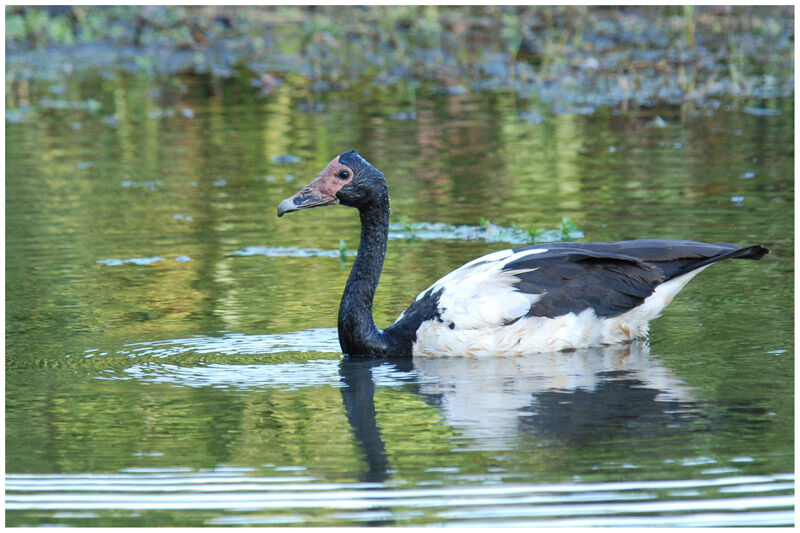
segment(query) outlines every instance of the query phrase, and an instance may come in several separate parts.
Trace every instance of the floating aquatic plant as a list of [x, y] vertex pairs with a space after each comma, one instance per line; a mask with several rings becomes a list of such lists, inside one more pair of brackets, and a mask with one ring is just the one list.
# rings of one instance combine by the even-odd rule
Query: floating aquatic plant
[[567, 241], [583, 238], [584, 234], [569, 217], [563, 217], [558, 228], [552, 229], [539, 228], [534, 231], [525, 230], [514, 224], [510, 228], [494, 224], [485, 217], [479, 217], [478, 226], [461, 225], [457, 226], [443, 223], [409, 222], [406, 215], [398, 217], [398, 221], [390, 224], [389, 239], [419, 239], [428, 240], [432, 239], [453, 240], [481, 240], [489, 242], [507, 242], [511, 244], [528, 244], [533, 243]]
[[397, 223], [401, 226], [403, 231], [407, 234], [409, 239], [415, 239], [415, 230], [414, 226], [410, 221], [408, 215], [399, 215]]
[[[390, 223], [388, 236], [390, 240], [402, 239], [407, 240], [417, 239], [424, 240], [461, 240], [466, 241], [475, 240], [489, 242], [504, 242], [514, 245], [567, 241], [583, 238], [584, 234], [568, 216], [562, 217], [558, 228], [550, 229], [539, 228], [534, 231], [525, 230], [513, 224], [511, 228], [495, 225], [482, 216], [479, 220], [479, 226], [457, 225], [442, 223], [410, 222], [408, 215], [400, 215], [397, 222]], [[340, 259], [340, 268], [345, 268], [347, 257], [355, 256], [357, 252], [349, 250], [345, 239], [339, 239], [338, 249], [329, 250], [313, 248], [250, 246], [231, 252], [236, 255], [245, 256], [263, 255], [272, 258], [281, 257], [328, 257]]]

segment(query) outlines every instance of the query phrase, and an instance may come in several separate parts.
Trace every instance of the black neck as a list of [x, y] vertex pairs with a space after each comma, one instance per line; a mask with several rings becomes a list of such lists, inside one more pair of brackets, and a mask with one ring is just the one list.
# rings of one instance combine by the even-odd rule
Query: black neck
[[389, 203], [388, 196], [382, 194], [379, 199], [359, 208], [361, 223], [361, 236], [357, 255], [345, 288], [339, 311], [338, 328], [340, 343], [344, 352], [351, 355], [382, 355], [387, 353], [388, 346], [384, 334], [374, 324], [372, 313], [372, 303], [382, 269], [387, 246], [389, 221]]

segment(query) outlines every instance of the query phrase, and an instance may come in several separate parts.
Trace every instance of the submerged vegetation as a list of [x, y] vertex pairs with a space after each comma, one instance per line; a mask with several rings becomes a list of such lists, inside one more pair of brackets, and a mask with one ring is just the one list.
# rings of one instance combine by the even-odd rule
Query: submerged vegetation
[[[536, 98], [557, 112], [591, 114], [599, 107], [627, 107], [691, 102], [713, 111], [727, 98], [760, 100], [793, 94], [793, 6], [716, 6], [600, 7], [578, 6], [489, 6], [453, 7], [431, 6], [312, 6], [232, 7], [210, 6], [15, 6], [6, 8], [7, 81], [13, 83], [39, 78], [57, 80], [83, 70], [126, 71], [161, 77], [177, 74], [203, 74], [215, 80], [245, 76], [265, 95], [282, 82], [299, 82], [313, 92], [334, 91], [365, 83], [386, 86], [403, 85], [408, 107], [394, 113], [398, 120], [415, 120], [414, 95], [420, 84], [431, 83], [446, 94], [457, 95], [472, 91], [511, 90], [521, 98]], [[524, 120], [537, 119], [536, 108], [520, 110]]]

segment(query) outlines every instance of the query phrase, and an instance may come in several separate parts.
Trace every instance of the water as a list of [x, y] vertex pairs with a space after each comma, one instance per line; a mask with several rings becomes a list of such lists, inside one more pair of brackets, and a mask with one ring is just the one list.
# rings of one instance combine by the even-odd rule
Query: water
[[[600, 108], [592, 114], [543, 112], [535, 122], [519, 116], [530, 104], [503, 92], [450, 94], [419, 88], [413, 117], [393, 118], [404, 98], [380, 86], [306, 95], [289, 80], [267, 96], [233, 78], [209, 95], [206, 77], [175, 77], [153, 91], [149, 81], [131, 74], [71, 81], [55, 100], [46, 82], [8, 88], [7, 101], [29, 100], [32, 109], [6, 122], [6, 524], [13, 526], [438, 525], [788, 525], [793, 523], [794, 467], [793, 316], [793, 102], [776, 99], [765, 114], [763, 103], [706, 114], [687, 107], [620, 113]], [[317, 209], [276, 219], [276, 205], [309, 181], [336, 153], [355, 148], [385, 172], [392, 197], [392, 237], [375, 307], [376, 323], [388, 325], [432, 281], [476, 256], [517, 244], [527, 230], [555, 231], [566, 215], [589, 240], [665, 237], [764, 244], [773, 252], [760, 262], [729, 261], [710, 268], [689, 284], [652, 327], [648, 343], [522, 358], [368, 361], [342, 359], [335, 329], [339, 299], [358, 240], [358, 217], [343, 206]]]

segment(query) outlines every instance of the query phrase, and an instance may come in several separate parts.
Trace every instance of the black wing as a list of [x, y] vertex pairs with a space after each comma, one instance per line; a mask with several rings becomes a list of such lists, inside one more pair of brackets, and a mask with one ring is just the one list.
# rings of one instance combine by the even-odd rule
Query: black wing
[[647, 239], [631, 241], [586, 243], [558, 243], [513, 249], [518, 253], [537, 248], [546, 248], [547, 252], [523, 256], [518, 260], [507, 263], [505, 270], [533, 269], [518, 275], [517, 290], [533, 294], [543, 294], [542, 298], [532, 306], [526, 316], [557, 317], [571, 312], [578, 313], [591, 307], [597, 316], [610, 317], [620, 315], [643, 303], [659, 284], [707, 265], [728, 258], [760, 259], [769, 250], [759, 245], [744, 248], [726, 243], [710, 244], [678, 240]]

